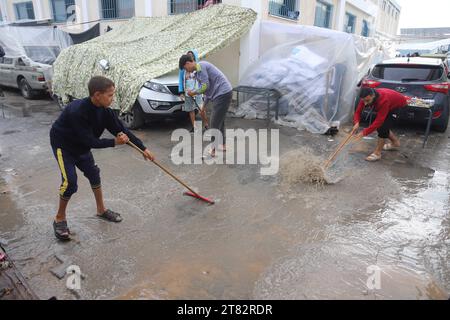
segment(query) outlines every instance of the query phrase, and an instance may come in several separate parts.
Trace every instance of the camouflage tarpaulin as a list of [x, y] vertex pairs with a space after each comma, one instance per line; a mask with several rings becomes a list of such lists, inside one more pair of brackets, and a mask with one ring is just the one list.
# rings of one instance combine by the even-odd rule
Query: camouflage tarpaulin
[[[133, 105], [143, 84], [148, 80], [161, 76], [178, 68], [178, 60], [182, 54], [193, 48], [198, 50], [200, 57], [204, 57], [230, 44], [239, 38], [249, 30], [256, 19], [256, 14], [253, 10], [239, 7], [219, 4], [189, 14], [147, 18], [141, 17], [134, 18], [104, 35], [82, 44], [72, 46], [61, 53], [54, 65], [54, 93], [66, 100], [68, 95], [78, 98], [88, 96], [87, 85], [90, 78], [95, 75], [104, 75], [115, 81], [117, 90], [115, 108], [119, 108], [124, 112], [128, 111]], [[99, 66], [100, 59], [107, 59], [110, 64], [110, 69], [106, 71]]]

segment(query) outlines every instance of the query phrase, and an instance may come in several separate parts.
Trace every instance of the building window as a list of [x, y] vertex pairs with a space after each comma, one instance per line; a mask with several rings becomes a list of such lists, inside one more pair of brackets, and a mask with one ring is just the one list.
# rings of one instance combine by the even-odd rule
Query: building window
[[365, 37], [369, 37], [370, 31], [369, 23], [365, 20], [363, 20], [362, 31], [361, 35]]
[[275, 16], [277, 16], [293, 20], [298, 20], [300, 13], [298, 10], [298, 7], [297, 0], [269, 0], [269, 14]]
[[351, 14], [347, 13], [346, 13], [344, 29], [344, 32], [351, 33], [355, 33], [356, 18], [357, 17]]
[[102, 19], [124, 19], [133, 17], [135, 14], [135, 0], [101, 0], [101, 15]]
[[51, 7], [53, 20], [55, 22], [63, 22], [67, 21], [70, 16], [74, 13], [75, 0], [50, 0]]
[[169, 14], [173, 15], [174, 14], [180, 14], [187, 13], [202, 9], [207, 7], [211, 5], [222, 3], [222, 0], [168, 0], [168, 10]]
[[319, 1], [317, 1], [316, 8], [315, 17], [315, 21], [314, 25], [320, 27], [327, 28], [331, 28], [332, 12], [332, 5]]
[[35, 18], [34, 10], [32, 1], [26, 1], [28, 2], [15, 3], [14, 6], [16, 16], [16, 20], [25, 20], [27, 19], [34, 20]]

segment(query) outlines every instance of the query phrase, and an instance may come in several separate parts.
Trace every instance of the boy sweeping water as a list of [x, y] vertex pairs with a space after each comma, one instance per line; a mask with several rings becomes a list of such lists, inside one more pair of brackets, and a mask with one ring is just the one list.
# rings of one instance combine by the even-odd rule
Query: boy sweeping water
[[[149, 160], [154, 160], [154, 156], [143, 144], [140, 140], [124, 127], [115, 114], [109, 107], [112, 104], [115, 92], [115, 86], [114, 82], [104, 77], [98, 76], [90, 80], [88, 86], [90, 96], [80, 100], [76, 100], [69, 104], [54, 123], [50, 131], [50, 140], [52, 149], [60, 170], [62, 181], [59, 193], [60, 197], [58, 211], [53, 223], [54, 232], [56, 237], [61, 240], [70, 240], [70, 233], [66, 218], [66, 209], [71, 196], [77, 192], [77, 179], [76, 168], [80, 169], [89, 181], [94, 194], [97, 207], [97, 216], [108, 221], [115, 222], [123, 221], [121, 215], [105, 207], [103, 199], [100, 176], [100, 170], [97, 166], [91, 152], [92, 148], [96, 149], [113, 147], [132, 142], [144, 151], [144, 157]], [[104, 139], [100, 138], [105, 129], [116, 137], [113, 139]]]

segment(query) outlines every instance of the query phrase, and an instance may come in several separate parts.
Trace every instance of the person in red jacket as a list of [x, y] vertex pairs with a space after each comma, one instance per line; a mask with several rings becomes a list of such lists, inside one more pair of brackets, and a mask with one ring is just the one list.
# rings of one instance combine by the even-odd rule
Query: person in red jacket
[[[360, 126], [361, 114], [365, 107], [368, 107], [377, 112], [377, 116], [371, 125], [356, 136], [355, 140], [359, 140], [377, 130], [379, 139], [376, 148], [373, 153], [366, 158], [367, 161], [375, 162], [381, 159], [382, 150], [397, 150], [400, 146], [400, 141], [393, 133], [391, 129], [393, 125], [394, 118], [399, 110], [407, 105], [407, 99], [401, 94], [393, 90], [387, 89], [362, 88], [360, 94], [360, 101], [354, 116], [354, 131], [358, 130]], [[386, 138], [390, 141], [386, 143]]]

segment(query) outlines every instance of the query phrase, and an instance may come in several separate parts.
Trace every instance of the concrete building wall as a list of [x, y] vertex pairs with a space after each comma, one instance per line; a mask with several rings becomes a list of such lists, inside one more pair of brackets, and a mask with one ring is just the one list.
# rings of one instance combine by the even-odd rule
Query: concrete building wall
[[379, 10], [377, 18], [376, 36], [383, 38], [394, 38], [398, 33], [399, 24], [401, 11], [401, 8], [395, 0], [378, 0], [378, 6]]
[[[355, 34], [361, 35], [363, 26], [363, 20], [367, 21], [371, 28], [370, 36], [389, 37], [394, 37], [397, 33], [401, 8], [394, 0], [295, 0], [296, 8], [300, 13], [297, 20], [276, 16], [269, 13], [269, 3], [273, 0], [222, 0], [225, 4], [241, 6], [255, 6], [259, 8], [259, 19], [289, 24], [314, 25], [317, 1], [332, 5], [331, 28], [340, 31], [344, 31], [345, 13], [350, 13], [356, 17]], [[77, 25], [69, 27], [62, 24], [57, 24], [64, 28], [69, 29], [73, 32], [84, 31], [94, 24], [101, 17], [99, 0], [75, 0], [77, 7]], [[135, 16], [166, 16], [168, 12], [168, 0], [135, 0]], [[52, 19], [52, 14], [49, 0], [32, 0], [36, 19]], [[16, 17], [14, 9], [14, 3], [25, 2], [30, 0], [0, 0], [0, 9], [4, 21], [15, 21]], [[102, 31], [108, 26], [115, 26], [123, 22], [119, 19], [101, 21]]]
[[362, 32], [363, 20], [366, 20], [373, 28], [375, 23], [375, 18], [377, 11], [377, 7], [373, 0], [307, 0], [301, 0], [296, 3], [300, 12], [299, 20], [293, 20], [273, 15], [269, 13], [268, 6], [269, 1], [265, 1], [267, 10], [264, 11], [268, 13], [261, 18], [282, 23], [306, 25], [315, 25], [316, 9], [318, 1], [331, 6], [331, 15], [330, 28], [339, 31], [344, 31], [345, 14], [348, 12], [356, 17], [355, 35], [356, 34], [360, 35]]
[[[350, 13], [356, 17], [355, 34], [362, 35], [363, 20], [367, 20], [374, 30], [377, 26], [381, 31], [376, 34], [386, 34], [390, 32], [395, 35], [399, 20], [392, 22], [388, 13], [380, 14], [379, 6], [385, 1], [391, 2], [395, 0], [319, 0], [332, 6], [331, 21], [331, 28], [340, 31], [344, 31], [345, 14]], [[259, 58], [259, 23], [255, 23], [251, 30], [239, 40], [222, 50], [207, 57], [207, 59], [219, 67], [229, 78], [233, 85], [237, 85], [247, 68]], [[253, 9], [258, 15], [257, 21], [266, 20], [297, 25], [315, 25], [315, 19], [317, 0], [296, 0], [297, 9], [300, 13], [298, 20], [275, 16], [269, 13], [269, 6], [270, 0], [222, 0], [224, 4], [246, 7]], [[99, 21], [101, 25], [101, 33], [105, 32], [108, 26], [114, 28], [128, 20], [126, 19], [101, 19], [100, 0], [75, 0], [77, 11], [75, 24], [70, 26], [65, 23], [57, 24], [61, 28], [73, 32], [81, 32], [89, 28]], [[167, 16], [169, 7], [167, 0], [135, 0], [135, 16]], [[49, 0], [32, 0], [36, 19], [52, 19], [52, 14]], [[7, 13], [7, 20], [15, 21], [13, 4], [28, 0], [0, 0], [0, 10]], [[372, 30], [371, 37], [376, 33]]]

